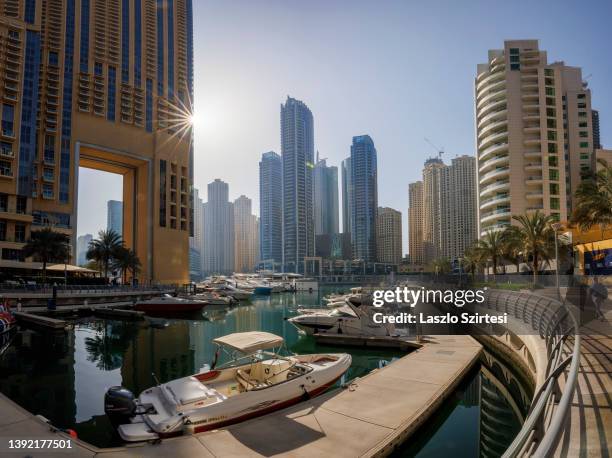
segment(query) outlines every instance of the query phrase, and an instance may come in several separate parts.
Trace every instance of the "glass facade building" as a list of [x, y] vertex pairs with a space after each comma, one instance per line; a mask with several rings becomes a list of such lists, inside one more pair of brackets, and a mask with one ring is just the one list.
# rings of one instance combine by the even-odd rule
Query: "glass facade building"
[[271, 151], [263, 154], [259, 166], [260, 215], [260, 258], [266, 267], [273, 268], [275, 264], [280, 264], [282, 261], [282, 165], [281, 156]]

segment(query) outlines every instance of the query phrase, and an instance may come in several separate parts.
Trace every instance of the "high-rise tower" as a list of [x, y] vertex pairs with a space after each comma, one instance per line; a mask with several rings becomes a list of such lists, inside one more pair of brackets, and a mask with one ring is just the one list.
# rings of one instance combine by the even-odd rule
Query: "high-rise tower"
[[401, 212], [391, 208], [385, 207], [379, 207], [377, 217], [377, 261], [380, 262], [399, 265], [402, 258], [402, 233]]
[[252, 214], [252, 201], [247, 196], [242, 195], [233, 202], [234, 216], [234, 231], [235, 235], [234, 252], [235, 259], [234, 264], [234, 268], [236, 272], [253, 272], [258, 261], [259, 237], [258, 218]]
[[308, 107], [301, 101], [288, 97], [285, 103], [281, 105], [281, 149], [283, 173], [282, 183], [283, 187], [283, 248], [282, 253], [284, 270], [292, 272], [304, 272], [304, 257], [313, 256], [314, 252], [313, 190], [314, 148], [314, 139], [313, 116]]
[[537, 40], [513, 40], [505, 42], [503, 49], [489, 51], [488, 62], [478, 65], [475, 82], [476, 98], [476, 117], [479, 206], [479, 232], [481, 236], [490, 230], [499, 230], [512, 223], [511, 216], [539, 210], [560, 220], [566, 220], [571, 210], [571, 195], [578, 185], [583, 172], [590, 170], [593, 150], [593, 138], [590, 90], [582, 79], [580, 68], [566, 66], [562, 62], [548, 63], [546, 52], [539, 50]]
[[314, 169], [314, 217], [315, 235], [330, 234], [334, 234], [339, 232], [338, 185], [338, 169], [334, 166], [328, 166], [325, 159], [319, 160], [318, 157]]
[[280, 156], [274, 152], [270, 151], [263, 154], [259, 166], [260, 225], [259, 233], [260, 243], [260, 258], [266, 268], [274, 269], [275, 264], [281, 265], [282, 259], [282, 226], [283, 222], [282, 215], [282, 161]]
[[208, 200], [204, 205], [204, 273], [209, 275], [214, 274], [231, 274], [234, 270], [234, 248], [235, 244], [234, 227], [234, 214], [233, 205], [229, 201], [229, 185], [220, 179], [216, 179], [208, 185]]
[[376, 229], [378, 202], [377, 183], [377, 153], [373, 141], [369, 135], [354, 136], [351, 148], [351, 182], [352, 186], [351, 197], [351, 239], [354, 258], [366, 261], [375, 261], [377, 256], [376, 243]]
[[409, 185], [408, 231], [409, 256], [411, 264], [424, 265], [423, 230], [423, 210], [423, 181], [418, 181], [410, 184]]
[[351, 223], [352, 219], [351, 212], [351, 200], [352, 202], [351, 194], [352, 190], [351, 173], [351, 160], [350, 157], [343, 160], [341, 164], [342, 197], [342, 216], [343, 234], [351, 234]]
[[141, 279], [184, 284], [188, 279], [188, 239], [190, 227], [190, 198], [192, 175], [191, 127], [189, 123], [193, 94], [192, 0], [125, 0], [121, 1], [59, 0], [52, 1], [8, 0], [1, 3], [0, 34], [0, 72], [4, 80], [0, 87], [0, 194], [6, 196], [10, 212], [0, 213], [0, 218], [7, 229], [6, 240], [0, 241], [0, 267], [3, 261], [23, 261], [22, 244], [14, 235], [25, 233], [26, 240], [32, 231], [48, 225], [72, 236], [72, 247], [76, 248], [79, 166], [98, 169], [123, 175], [123, 237], [127, 246], [134, 249], [142, 262]]

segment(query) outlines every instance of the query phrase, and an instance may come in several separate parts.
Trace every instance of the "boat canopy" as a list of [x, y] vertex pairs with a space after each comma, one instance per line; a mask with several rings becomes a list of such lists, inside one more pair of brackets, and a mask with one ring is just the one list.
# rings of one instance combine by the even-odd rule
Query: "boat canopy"
[[219, 345], [226, 346], [246, 354], [250, 354], [260, 350], [270, 349], [282, 345], [285, 340], [281, 337], [268, 332], [256, 331], [252, 331], [250, 332], [234, 333], [214, 339], [213, 342]]

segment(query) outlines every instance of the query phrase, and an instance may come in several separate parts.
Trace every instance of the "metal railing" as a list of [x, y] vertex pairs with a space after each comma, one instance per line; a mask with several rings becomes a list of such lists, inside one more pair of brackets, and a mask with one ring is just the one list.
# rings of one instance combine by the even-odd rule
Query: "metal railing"
[[64, 295], [77, 294], [88, 294], [107, 293], [111, 295], [117, 293], [141, 292], [152, 291], [157, 292], [176, 291], [179, 285], [137, 285], [133, 286], [129, 285], [58, 285], [42, 285], [36, 284], [34, 285], [0, 285], [0, 297], [4, 294], [53, 294], [54, 287], [58, 294]]
[[[552, 456], [567, 422], [570, 405], [575, 391], [580, 360], [580, 338], [577, 321], [567, 306], [552, 298], [525, 293], [489, 290], [487, 300], [481, 305], [493, 310], [506, 313], [532, 327], [545, 341], [548, 361], [544, 381], [534, 395], [530, 409], [521, 429], [504, 454], [503, 458], [510, 458], [524, 455], [542, 457]], [[569, 365], [563, 388], [558, 381]]]

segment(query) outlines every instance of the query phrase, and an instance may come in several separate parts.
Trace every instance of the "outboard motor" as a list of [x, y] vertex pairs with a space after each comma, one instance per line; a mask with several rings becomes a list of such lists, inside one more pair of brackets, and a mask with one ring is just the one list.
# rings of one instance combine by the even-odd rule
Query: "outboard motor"
[[121, 386], [113, 386], [106, 391], [104, 399], [104, 408], [105, 412], [110, 419], [115, 422], [127, 422], [130, 417], [134, 416], [136, 409], [136, 405], [133, 393], [127, 389]]

